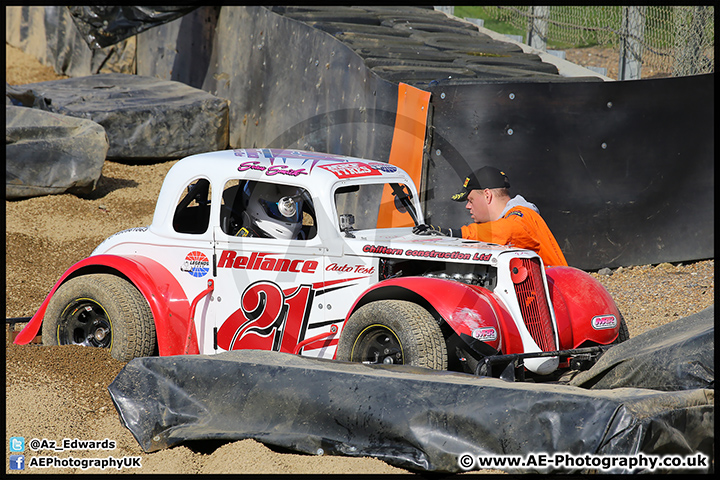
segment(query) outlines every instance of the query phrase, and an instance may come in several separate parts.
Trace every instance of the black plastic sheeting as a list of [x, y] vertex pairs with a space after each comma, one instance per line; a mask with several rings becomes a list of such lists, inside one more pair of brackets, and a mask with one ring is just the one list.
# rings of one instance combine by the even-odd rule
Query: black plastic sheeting
[[102, 169], [109, 146], [105, 131], [102, 126], [90, 120], [70, 117], [32, 108], [6, 105], [6, 199], [17, 199], [43, 195], [64, 193], [83, 194], [90, 193], [95, 187], [102, 173]]
[[115, 74], [103, 74], [20, 85], [16, 89], [25, 92], [20, 96], [7, 95], [26, 106], [33, 106], [68, 116], [90, 119], [103, 126], [108, 136], [110, 146], [106, 156], [111, 159], [135, 160], [154, 159], [172, 159], [205, 152], [225, 149], [227, 145], [228, 127], [228, 101], [182, 83], [135, 75]]
[[52, 67], [58, 73], [73, 77], [84, 76], [100, 73], [121, 73], [134, 74], [136, 66], [136, 42], [134, 36], [102, 49], [89, 47], [76, 25], [67, 6], [18, 5], [5, 7], [6, 21], [6, 43], [37, 57], [42, 64]]
[[698, 313], [659, 327], [611, 348], [590, 370], [580, 373], [573, 378], [570, 384], [585, 388], [600, 389], [613, 389], [627, 386], [669, 391], [695, 389], [714, 389], [714, 305]]
[[[503, 169], [509, 177], [512, 194], [520, 194], [537, 205], [570, 264], [583, 270], [714, 258], [714, 74], [617, 82], [468, 84], [430, 86], [433, 133], [427, 163], [426, 222], [452, 228], [472, 222], [462, 204], [450, 201], [450, 195], [457, 190], [467, 172], [488, 165]], [[692, 191], [692, 195], [671, 195], [671, 191]]]
[[[124, 424], [147, 453], [194, 440], [218, 440], [231, 441], [251, 438], [266, 444], [314, 455], [372, 456], [393, 465], [415, 471], [459, 472], [459, 456], [524, 455], [537, 452], [605, 455], [668, 454], [688, 455], [701, 452], [714, 461], [714, 390], [700, 388], [663, 391], [632, 387], [594, 390], [559, 384], [510, 383], [498, 379], [403, 366], [374, 366], [308, 358], [282, 353], [258, 351], [233, 351], [211, 356], [188, 356], [137, 358], [128, 363], [108, 388]], [[673, 338], [658, 340], [656, 358], [669, 353], [665, 347]], [[684, 362], [683, 349], [675, 349], [674, 362]], [[523, 472], [549, 472], [547, 468], [531, 468]]]
[[69, 6], [68, 8], [77, 27], [87, 44], [92, 48], [102, 48], [116, 43], [148, 29], [174, 20], [194, 10], [198, 6]]

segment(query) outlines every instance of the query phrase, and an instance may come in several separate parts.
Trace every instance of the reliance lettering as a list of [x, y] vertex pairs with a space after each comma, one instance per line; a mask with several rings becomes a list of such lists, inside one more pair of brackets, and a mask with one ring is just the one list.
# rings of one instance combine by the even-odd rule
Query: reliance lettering
[[269, 255], [277, 255], [270, 253], [253, 252], [249, 257], [239, 255], [234, 251], [228, 251], [226, 250], [222, 252], [218, 261], [218, 268], [228, 268], [269, 271], [281, 272], [304, 273], [315, 273], [319, 263], [313, 260], [274, 258]]

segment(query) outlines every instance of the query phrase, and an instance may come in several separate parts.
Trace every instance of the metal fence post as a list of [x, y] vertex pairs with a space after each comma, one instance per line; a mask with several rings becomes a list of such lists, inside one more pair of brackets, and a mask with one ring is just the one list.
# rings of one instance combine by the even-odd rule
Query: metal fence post
[[642, 45], [644, 33], [646, 7], [622, 7], [622, 21], [620, 37], [620, 54], [618, 80], [641, 79], [642, 53]]
[[527, 44], [532, 47], [543, 51], [547, 51], [548, 25], [550, 6], [530, 6], [530, 13], [527, 40]]

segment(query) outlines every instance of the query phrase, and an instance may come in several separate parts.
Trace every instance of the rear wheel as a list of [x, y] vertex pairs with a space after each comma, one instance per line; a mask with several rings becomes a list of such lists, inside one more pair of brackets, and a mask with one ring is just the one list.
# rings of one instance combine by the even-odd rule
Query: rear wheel
[[156, 348], [156, 335], [153, 317], [150, 308], [142, 294], [127, 280], [111, 274], [92, 274], [73, 278], [60, 286], [49, 302], [44, 318], [42, 330], [42, 339], [44, 345], [79, 345], [103, 348], [109, 348], [112, 357], [121, 361], [128, 361], [132, 358], [153, 355]]
[[443, 335], [437, 322], [428, 311], [414, 303], [400, 300], [381, 300], [364, 305], [350, 316], [343, 330], [338, 345], [337, 360], [359, 362], [371, 364], [404, 364], [440, 370], [447, 370], [447, 350]]

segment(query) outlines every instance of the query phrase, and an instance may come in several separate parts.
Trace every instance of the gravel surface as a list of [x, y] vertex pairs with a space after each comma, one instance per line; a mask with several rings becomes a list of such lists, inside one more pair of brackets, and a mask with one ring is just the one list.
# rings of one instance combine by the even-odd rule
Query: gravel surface
[[[109, 453], [118, 458], [126, 455], [142, 457], [142, 473], [356, 473], [377, 474], [406, 472], [372, 458], [318, 457], [276, 452], [253, 440], [232, 442], [208, 453], [182, 446], [146, 455], [119, 421], [107, 392], [107, 386], [125, 364], [112, 359], [105, 350], [73, 347], [15, 346], [9, 342], [9, 333], [6, 337], [6, 431], [7, 435], [60, 440], [64, 438], [97, 439], [110, 438], [118, 443], [117, 449]], [[150, 224], [156, 198], [165, 174], [176, 161], [169, 161], [151, 165], [131, 165], [107, 161], [96, 191], [83, 198], [70, 195], [47, 196], [6, 203], [6, 317], [32, 316], [55, 282], [68, 267], [89, 255], [102, 240], [119, 230]], [[627, 322], [631, 336], [702, 310], [714, 303], [714, 258], [680, 265], [666, 264], [638, 266], [616, 269], [610, 274], [592, 273], [614, 297]], [[51, 69], [6, 45], [6, 74], [8, 83], [19, 84], [58, 78]], [[58, 468], [42, 473], [81, 473], [80, 469]], [[98, 456], [96, 452], [82, 452], [75, 456]]]

